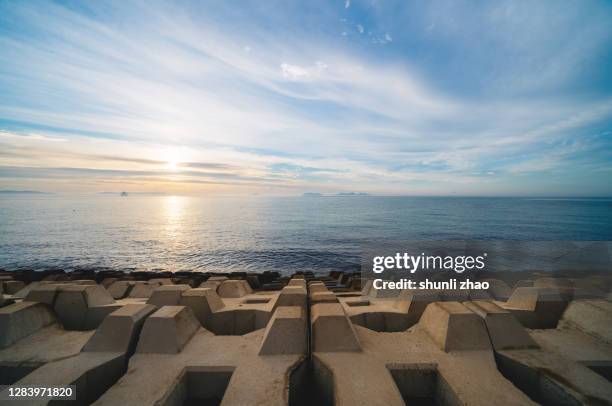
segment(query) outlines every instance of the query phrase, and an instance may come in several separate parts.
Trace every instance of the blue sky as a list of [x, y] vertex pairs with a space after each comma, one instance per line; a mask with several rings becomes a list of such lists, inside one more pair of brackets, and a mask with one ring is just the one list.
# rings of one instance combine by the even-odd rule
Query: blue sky
[[510, 1], [340, 1], [143, 2], [0, 2], [0, 189], [32, 189], [48, 191], [156, 191], [172, 193], [275, 194], [354, 191], [384, 194], [445, 195], [612, 196], [612, 2], [599, 1], [551, 2]]

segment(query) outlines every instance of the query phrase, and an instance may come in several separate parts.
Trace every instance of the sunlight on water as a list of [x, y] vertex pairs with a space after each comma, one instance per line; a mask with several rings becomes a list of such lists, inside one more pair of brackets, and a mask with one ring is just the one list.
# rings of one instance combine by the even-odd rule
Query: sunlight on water
[[169, 239], [175, 241], [180, 234], [182, 227], [185, 203], [185, 197], [177, 196], [168, 196], [164, 198], [165, 216], [166, 225], [165, 230]]
[[78, 196], [51, 195], [31, 197], [0, 197], [0, 267], [12, 268], [23, 267], [43, 268], [53, 266], [69, 269], [77, 267], [100, 267], [150, 269], [220, 271], [282, 271], [308, 270], [324, 272], [331, 269], [355, 269], [360, 262], [361, 246], [386, 240], [458, 239], [579, 240], [612, 240], [612, 202], [608, 200], [569, 201], [549, 200], [465, 198], [351, 197], [304, 198], [300, 197], [205, 198], [177, 196]]

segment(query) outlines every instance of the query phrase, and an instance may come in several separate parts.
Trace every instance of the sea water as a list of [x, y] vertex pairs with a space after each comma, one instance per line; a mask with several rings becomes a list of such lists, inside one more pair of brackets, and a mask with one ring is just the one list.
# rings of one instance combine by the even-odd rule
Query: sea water
[[299, 270], [323, 272], [333, 269], [358, 269], [360, 262], [360, 247], [381, 241], [406, 240], [612, 240], [612, 199], [555, 199], [509, 198], [340, 196], [306, 197], [222, 197], [83, 195], [0, 195], [0, 267], [11, 269], [23, 267], [75, 269], [82, 267], [104, 267], [118, 269], [159, 270], [242, 271], [259, 272], [270, 270], [290, 273]]

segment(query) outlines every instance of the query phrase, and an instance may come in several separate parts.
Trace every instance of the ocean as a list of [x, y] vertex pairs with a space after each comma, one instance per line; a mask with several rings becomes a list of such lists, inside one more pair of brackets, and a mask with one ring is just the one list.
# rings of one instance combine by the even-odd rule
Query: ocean
[[207, 271], [239, 271], [260, 272], [271, 270], [287, 273], [303, 270], [321, 272], [359, 269], [362, 246], [383, 241], [419, 240], [612, 240], [612, 199], [558, 199], [435, 197], [332, 196], [314, 197], [219, 197], [86, 195], [0, 195], [0, 267], [7, 269], [26, 268], [61, 268], [67, 270], [87, 267], [134, 270]]

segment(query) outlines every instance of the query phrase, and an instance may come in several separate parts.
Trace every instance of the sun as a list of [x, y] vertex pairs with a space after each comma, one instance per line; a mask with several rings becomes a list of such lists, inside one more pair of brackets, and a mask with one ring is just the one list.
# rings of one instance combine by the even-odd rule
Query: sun
[[169, 170], [174, 171], [178, 170], [179, 161], [172, 160], [167, 162], [166, 167]]
[[183, 160], [180, 153], [177, 149], [170, 149], [164, 152], [164, 158], [166, 169], [172, 171], [177, 171], [180, 169], [180, 165]]

